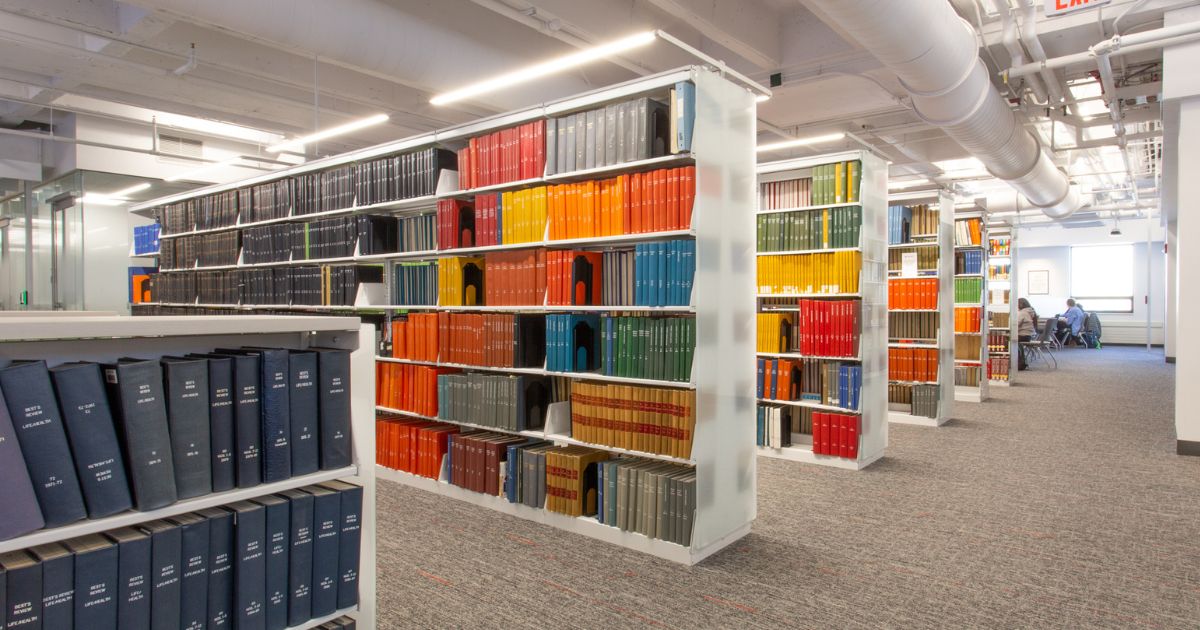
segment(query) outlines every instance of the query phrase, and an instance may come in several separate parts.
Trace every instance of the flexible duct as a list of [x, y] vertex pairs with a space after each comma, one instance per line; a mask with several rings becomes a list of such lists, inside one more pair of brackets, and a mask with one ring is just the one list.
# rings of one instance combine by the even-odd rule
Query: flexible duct
[[912, 99], [915, 112], [925, 121], [942, 129], [982, 163], [992, 175], [1007, 182], [1032, 204], [1054, 219], [1069, 216], [1083, 204], [1080, 197], [1063, 172], [1057, 170], [1034, 135], [1024, 128], [991, 83], [985, 67], [979, 58], [974, 30], [956, 14], [947, 0], [808, 0], [895, 73]]

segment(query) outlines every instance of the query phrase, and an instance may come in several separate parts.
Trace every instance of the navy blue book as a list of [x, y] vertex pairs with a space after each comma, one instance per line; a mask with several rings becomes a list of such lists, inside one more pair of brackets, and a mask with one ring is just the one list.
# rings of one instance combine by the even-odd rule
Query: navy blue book
[[325, 348], [314, 348], [318, 356], [320, 441], [320, 468], [326, 471], [352, 465], [350, 354], [347, 350]]
[[75, 630], [118, 630], [117, 619], [119, 563], [117, 546], [97, 533], [68, 540], [64, 543], [74, 555], [74, 608]]
[[29, 550], [42, 565], [42, 626], [47, 629], [64, 628], [72, 628], [74, 624], [74, 596], [75, 592], [74, 557], [66, 547], [55, 542], [34, 547]]
[[183, 630], [202, 630], [207, 627], [208, 609], [208, 594], [210, 551], [210, 524], [207, 519], [195, 514], [185, 514], [170, 520], [181, 529], [181, 561], [182, 573], [180, 583], [181, 590], [180, 617], [179, 627]]
[[315, 352], [294, 350], [289, 352], [289, 409], [291, 440], [291, 475], [295, 476], [313, 473], [320, 469], [320, 453], [318, 416], [319, 408], [318, 365], [317, 356]]
[[60, 406], [89, 518], [100, 518], [131, 509], [132, 501], [120, 447], [99, 365], [94, 363], [69, 363], [54, 367], [50, 371]]
[[311, 613], [314, 618], [331, 614], [337, 609], [338, 591], [338, 561], [340, 548], [339, 537], [341, 526], [340, 509], [340, 496], [336, 492], [320, 486], [311, 486], [303, 489], [314, 497], [314, 529], [312, 595]]
[[2, 564], [0, 564], [0, 623], [6, 628], [7, 600], [7, 588], [6, 571]]
[[212, 493], [211, 460], [211, 440], [209, 418], [210, 408], [207, 360], [199, 359], [185, 359], [177, 357], [162, 357], [161, 362], [163, 371], [164, 391], [166, 396], [169, 428], [174, 464], [177, 490], [180, 500]]
[[6, 506], [4, 510], [0, 510], [0, 540], [5, 540], [31, 532], [44, 527], [44, 522], [27, 466], [20, 449], [5, 400], [0, 392], [0, 479], [5, 480], [0, 485], [0, 505]]
[[263, 496], [253, 502], [262, 505], [265, 511], [267, 551], [266, 560], [266, 630], [282, 630], [288, 626], [289, 554], [290, 532], [290, 520], [289, 501], [277, 496]]
[[151, 601], [150, 624], [151, 630], [171, 630], [179, 628], [181, 616], [182, 530], [176, 525], [164, 519], [143, 524], [140, 528], [151, 538], [150, 597]]
[[267, 483], [288, 479], [291, 475], [291, 433], [289, 392], [289, 373], [290, 369], [288, 351], [280, 349], [248, 348], [248, 349], [219, 352], [247, 353], [259, 359], [260, 374], [259, 389], [260, 393], [263, 470], [262, 482]]
[[105, 533], [107, 537], [115, 543], [118, 549], [118, 578], [116, 595], [118, 627], [124, 630], [145, 630], [150, 627], [151, 583], [151, 539], [147, 534], [133, 528], [123, 528]]
[[261, 372], [259, 356], [245, 354], [220, 354], [232, 360], [233, 378], [234, 414], [236, 452], [235, 461], [235, 474], [237, 487], [242, 488], [252, 487], [262, 483], [262, 419], [260, 386]]
[[313, 519], [314, 501], [312, 495], [298, 490], [289, 490], [280, 494], [290, 501], [289, 558], [289, 577], [288, 626], [297, 626], [312, 619], [311, 598], [311, 585], [313, 570]]
[[200, 354], [188, 354], [188, 358], [206, 359], [208, 365], [210, 442], [211, 456], [212, 491], [221, 492], [233, 489], [236, 485], [235, 461], [236, 437], [234, 414], [233, 359], [227, 356]]
[[363, 487], [339, 481], [332, 481], [321, 485], [339, 493], [340, 501], [339, 564], [338, 572], [339, 578], [337, 608], [342, 609], [357, 605], [358, 601], [359, 572]]
[[45, 362], [41, 361], [20, 361], [0, 370], [0, 385], [34, 489], [46, 527], [55, 527], [71, 523], [87, 516], [70, 449]]
[[6, 595], [2, 621], [5, 628], [19, 628], [23, 630], [42, 630], [42, 565], [26, 551], [15, 551], [0, 555], [0, 567], [6, 575]]
[[234, 590], [233, 562], [234, 554], [234, 522], [233, 513], [220, 508], [212, 508], [196, 512], [209, 521], [209, 567], [207, 595], [207, 622], [210, 629], [232, 628], [233, 624], [232, 617]]
[[238, 630], [265, 630], [265, 599], [266, 561], [265, 550], [266, 526], [265, 511], [262, 506], [245, 500], [228, 505], [235, 515], [235, 555], [234, 559], [235, 611], [234, 627]]
[[158, 361], [123, 359], [117, 363], [105, 365], [104, 371], [119, 439], [121, 440], [127, 475], [132, 491], [134, 504], [137, 510], [144, 511], [160, 508], [175, 502], [178, 498], [161, 371]]

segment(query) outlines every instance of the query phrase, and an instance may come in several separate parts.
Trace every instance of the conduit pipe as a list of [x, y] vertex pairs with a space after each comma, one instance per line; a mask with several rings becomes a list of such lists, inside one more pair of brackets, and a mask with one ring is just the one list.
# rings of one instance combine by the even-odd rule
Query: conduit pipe
[[[832, 22], [849, 34], [895, 73], [911, 98], [916, 114], [930, 124], [941, 128], [987, 168], [993, 176], [1005, 181], [1051, 218], [1067, 217], [1083, 205], [1077, 190], [1043, 151], [1036, 137], [1021, 125], [1008, 105], [990, 83], [987, 70], [979, 58], [975, 30], [956, 14], [947, 0], [810, 0], [810, 4], [817, 5]], [[913, 37], [911, 33], [923, 33], [923, 37]]]
[[[1047, 57], [1037, 32], [1036, 9], [1038, 0], [1029, 0], [1023, 7], [1020, 29], [1020, 37], [1033, 61], [1045, 61]], [[1062, 103], [1064, 99], [1064, 95], [1057, 77], [1053, 70], [1045, 69], [1041, 71], [1041, 76], [1046, 88], [1050, 106], [1056, 106]]]
[[1050, 69], [1062, 68], [1071, 65], [1091, 62], [1096, 55], [1095, 50], [1104, 50], [1111, 56], [1120, 56], [1133, 53], [1160, 49], [1200, 39], [1200, 20], [1128, 35], [1116, 35], [1092, 46], [1086, 51], [1034, 62], [1011, 68], [1000, 73], [1007, 78], [1020, 77]]
[[[1010, 67], [1026, 64], [1025, 52], [1020, 43], [1023, 35], [1018, 33], [1018, 27], [1014, 8], [1007, 11], [1001, 11], [1002, 29], [1002, 42], [1010, 57]], [[1038, 75], [1030, 75], [1025, 78], [1034, 95], [1037, 102], [1043, 104], [1047, 102], [1047, 91]]]

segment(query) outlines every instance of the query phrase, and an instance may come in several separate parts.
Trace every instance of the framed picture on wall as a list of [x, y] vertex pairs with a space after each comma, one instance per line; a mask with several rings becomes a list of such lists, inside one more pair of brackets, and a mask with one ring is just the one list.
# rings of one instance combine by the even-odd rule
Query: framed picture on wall
[[1049, 270], [1032, 270], [1028, 272], [1028, 293], [1032, 295], [1049, 295]]

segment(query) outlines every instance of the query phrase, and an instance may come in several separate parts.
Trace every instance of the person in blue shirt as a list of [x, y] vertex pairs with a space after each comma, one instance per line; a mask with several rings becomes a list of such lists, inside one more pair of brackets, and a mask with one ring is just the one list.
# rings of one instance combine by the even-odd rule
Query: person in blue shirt
[[1085, 320], [1085, 315], [1082, 309], [1078, 306], [1073, 298], [1068, 298], [1067, 303], [1068, 309], [1059, 319], [1067, 325], [1064, 327], [1060, 327], [1060, 341], [1065, 344], [1068, 339], [1077, 339], [1079, 335]]

